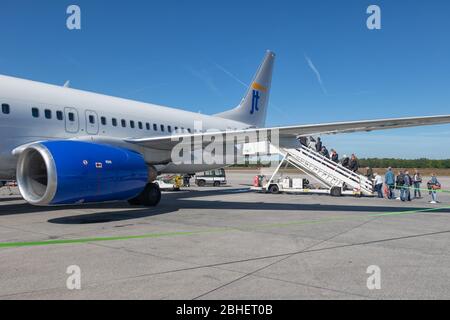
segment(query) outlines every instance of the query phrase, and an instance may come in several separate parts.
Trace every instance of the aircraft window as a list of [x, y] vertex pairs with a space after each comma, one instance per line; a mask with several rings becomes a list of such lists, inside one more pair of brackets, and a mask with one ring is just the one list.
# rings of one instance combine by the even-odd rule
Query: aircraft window
[[146, 123], [146, 129], [149, 130], [150, 130], [150, 124], [148, 123]]
[[56, 114], [57, 120], [62, 121], [64, 119], [63, 114], [63, 112], [61, 111], [57, 111]]
[[159, 131], [158, 130], [157, 124], [154, 124], [153, 126], [153, 130], [155, 131]]
[[93, 115], [89, 115], [89, 123], [91, 124], [95, 124], [95, 117]]
[[68, 117], [70, 122], [74, 122], [75, 120], [75, 114], [71, 112], [68, 114]]
[[108, 125], [107, 124], [107, 119], [105, 117], [101, 117], [101, 124], [104, 126]]
[[122, 119], [121, 122], [122, 127], [124, 127], [125, 129], [126, 125], [126, 120]]
[[47, 109], [43, 112], [45, 113], [45, 118], [47, 119], [51, 119], [52, 117], [52, 111]]
[[168, 126], [168, 132], [172, 133], [170, 132], [172, 132], [172, 127], [170, 126]]
[[165, 130], [165, 126], [163, 125], [161, 125], [161, 131], [164, 132]]
[[174, 129], [176, 133], [178, 131], [178, 127], [176, 127]]
[[116, 118], [112, 118], [112, 125], [115, 127], [117, 127], [117, 119]]
[[138, 122], [138, 126], [140, 130], [141, 129], [142, 131], [143, 127], [143, 123], [142, 122]]
[[7, 104], [2, 104], [2, 113], [7, 114], [11, 113], [10, 112], [10, 106]]
[[192, 133], [190, 128], [187, 129], [189, 133]]
[[134, 121], [130, 121], [130, 126], [131, 128], [135, 128], [135, 122]]
[[39, 116], [39, 109], [37, 108], [32, 108], [32, 116], [36, 118], [40, 117]]

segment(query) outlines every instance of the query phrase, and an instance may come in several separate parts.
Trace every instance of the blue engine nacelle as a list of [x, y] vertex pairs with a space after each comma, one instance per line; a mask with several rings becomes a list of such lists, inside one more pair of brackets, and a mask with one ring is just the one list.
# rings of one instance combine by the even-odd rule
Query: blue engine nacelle
[[148, 168], [141, 154], [127, 149], [112, 146], [76, 141], [50, 141], [30, 145], [20, 155], [17, 168], [17, 181], [22, 195], [30, 204], [42, 206], [105, 202], [127, 200], [134, 198], [143, 191], [149, 180]]

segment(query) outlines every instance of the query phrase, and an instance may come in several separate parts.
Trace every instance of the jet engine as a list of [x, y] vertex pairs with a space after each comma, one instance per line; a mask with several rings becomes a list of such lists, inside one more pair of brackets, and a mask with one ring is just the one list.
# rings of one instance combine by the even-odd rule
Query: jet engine
[[93, 143], [74, 141], [49, 141], [29, 145], [20, 155], [17, 168], [17, 179], [20, 191], [25, 200], [31, 204], [40, 206], [77, 204], [129, 200], [137, 197], [145, 190], [149, 180], [149, 170], [142, 155], [134, 151], [118, 147]]

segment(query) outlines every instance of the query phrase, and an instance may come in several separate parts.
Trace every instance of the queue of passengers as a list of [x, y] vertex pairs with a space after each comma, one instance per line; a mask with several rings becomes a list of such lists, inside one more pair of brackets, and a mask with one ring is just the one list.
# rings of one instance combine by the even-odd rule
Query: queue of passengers
[[[366, 177], [370, 180], [374, 181], [374, 189], [377, 193], [379, 198], [384, 198], [385, 194], [388, 199], [394, 199], [404, 201], [412, 201], [412, 199], [422, 199], [422, 191], [421, 186], [423, 182], [420, 172], [417, 169], [412, 177], [408, 171], [399, 171], [396, 177], [392, 168], [388, 168], [383, 181], [383, 177], [377, 173], [373, 173], [373, 171], [370, 167], [366, 167]], [[333, 149], [329, 151], [322, 142], [320, 137], [316, 140], [312, 137], [308, 138], [304, 137], [300, 139], [301, 144], [314, 150], [335, 163], [339, 163], [344, 167], [354, 172], [358, 172], [359, 168], [359, 163], [355, 153], [349, 157], [345, 154], [340, 161], [337, 151]], [[427, 189], [431, 197], [430, 203], [434, 204], [439, 203], [437, 196], [438, 191], [442, 188], [434, 172], [431, 179], [427, 184]], [[398, 190], [398, 196], [395, 194]], [[413, 198], [411, 188], [413, 191]]]
[[331, 149], [329, 152], [325, 145], [323, 145], [321, 138], [314, 139], [313, 137], [306, 138], [306, 137], [299, 138], [300, 143], [304, 146], [314, 150], [319, 153], [323, 156], [338, 164], [340, 164], [344, 167], [356, 173], [359, 169], [359, 163], [357, 158], [355, 154], [352, 154], [350, 158], [345, 154], [341, 160], [339, 157], [339, 155], [335, 149]]
[[[412, 201], [412, 199], [422, 199], [422, 191], [421, 186], [423, 182], [422, 176], [417, 169], [412, 177], [408, 171], [399, 170], [397, 177], [390, 166], [385, 175], [384, 179], [376, 172], [374, 178], [375, 190], [377, 193], [379, 198], [384, 198], [384, 193], [388, 199], [394, 199], [404, 201]], [[441, 185], [438, 180], [435, 174], [433, 172], [431, 179], [427, 184], [427, 189], [431, 197], [430, 204], [435, 204], [439, 203], [437, 196], [438, 191], [441, 189]]]

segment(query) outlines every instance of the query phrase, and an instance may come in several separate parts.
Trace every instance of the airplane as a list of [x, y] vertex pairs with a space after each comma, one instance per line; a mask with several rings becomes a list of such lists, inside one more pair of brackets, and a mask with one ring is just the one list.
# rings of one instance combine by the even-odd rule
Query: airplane
[[[277, 131], [282, 146], [297, 143], [300, 137], [380, 130], [450, 123], [450, 115], [331, 123], [268, 128], [265, 125], [275, 59], [275, 52], [267, 51], [259, 68], [245, 95], [236, 108], [214, 115], [206, 115], [74, 89], [68, 85], [58, 86], [6, 76], [0, 76], [0, 180], [17, 180], [21, 194], [28, 203], [38, 206], [74, 205], [116, 201], [128, 201], [132, 204], [153, 207], [158, 205], [161, 199], [161, 192], [155, 181], [158, 175], [166, 173], [196, 173], [222, 168], [223, 164], [175, 163], [172, 159], [172, 152], [182, 139], [209, 139], [218, 134], [223, 134], [223, 141], [237, 147], [247, 141], [249, 137], [268, 131]], [[202, 129], [195, 128], [195, 123], [202, 123]], [[202, 142], [200, 148], [207, 148]]]

